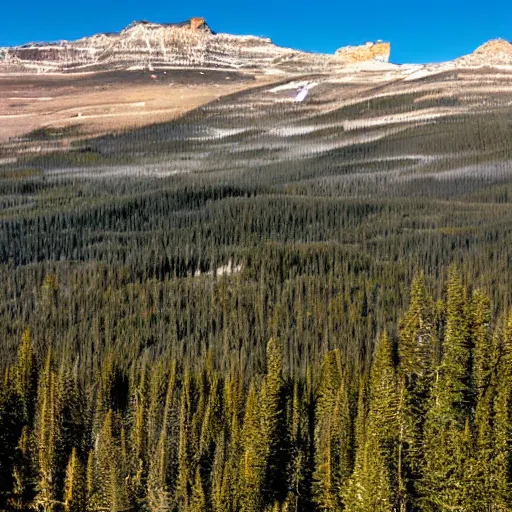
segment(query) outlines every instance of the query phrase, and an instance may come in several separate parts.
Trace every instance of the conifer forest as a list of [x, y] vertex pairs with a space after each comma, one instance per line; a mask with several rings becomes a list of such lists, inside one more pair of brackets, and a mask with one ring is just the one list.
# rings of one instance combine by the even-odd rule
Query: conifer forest
[[[512, 512], [512, 95], [510, 86], [484, 96], [469, 91], [476, 72], [452, 71], [418, 80], [404, 92], [396, 85], [373, 86], [370, 99], [341, 106], [332, 104], [332, 90], [350, 92], [352, 85], [318, 85], [303, 104], [275, 101], [267, 85], [214, 101], [173, 120], [96, 136], [41, 129], [0, 145], [0, 511], [85, 512]], [[422, 109], [442, 109], [443, 117], [411, 122], [406, 117]], [[512, 81], [512, 73], [483, 71], [478, 79]], [[384, 127], [363, 123], [371, 117], [399, 120]], [[462, 105], [468, 113], [445, 113]], [[442, 95], [448, 84], [455, 84], [450, 96]]]

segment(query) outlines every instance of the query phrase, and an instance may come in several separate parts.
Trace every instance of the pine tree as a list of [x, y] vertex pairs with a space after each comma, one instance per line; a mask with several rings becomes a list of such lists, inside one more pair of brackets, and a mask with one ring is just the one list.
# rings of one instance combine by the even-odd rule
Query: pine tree
[[469, 306], [469, 329], [473, 351], [473, 374], [472, 383], [474, 387], [474, 398], [476, 402], [474, 417], [474, 433], [465, 467], [465, 478], [468, 483], [465, 501], [468, 511], [475, 511], [491, 509], [497, 497], [496, 481], [497, 477], [494, 470], [495, 444], [493, 433], [494, 427], [494, 405], [497, 398], [496, 381], [497, 375], [492, 374], [499, 364], [497, 339], [492, 337], [490, 330], [490, 302], [487, 296], [477, 290], [473, 292]]
[[[344, 491], [344, 501], [346, 510], [353, 512], [393, 511], [398, 499], [398, 424], [399, 398], [392, 343], [386, 332], [378, 344], [370, 376], [369, 403], [368, 415], [363, 438], [358, 440], [354, 472], [350, 478]], [[359, 407], [365, 407], [360, 402]], [[364, 413], [358, 412], [359, 417]]]
[[61, 429], [58, 402], [58, 386], [57, 381], [58, 377], [53, 366], [52, 352], [47, 355], [45, 366], [40, 378], [38, 388], [35, 429], [34, 436], [36, 466], [38, 475], [36, 487], [37, 493], [34, 499], [34, 506], [39, 510], [46, 512], [54, 511], [57, 503], [58, 483], [57, 478], [59, 470], [58, 459], [61, 440]]
[[167, 384], [167, 389], [162, 417], [162, 423], [157, 445], [149, 462], [147, 489], [147, 498], [149, 509], [153, 512], [164, 512], [172, 509], [172, 492], [168, 481], [168, 477], [170, 462], [169, 429], [173, 404], [174, 399], [176, 395], [176, 365], [174, 362], [171, 367]]
[[393, 491], [390, 485], [391, 478], [382, 449], [379, 445], [377, 436], [369, 434], [356, 453], [355, 469], [344, 491], [345, 511], [350, 512], [390, 512], [394, 511]]
[[492, 444], [491, 457], [487, 457], [488, 463], [486, 474], [491, 476], [486, 479], [492, 484], [492, 491], [486, 494], [487, 499], [491, 499], [496, 509], [508, 512], [512, 510], [512, 443], [511, 439], [512, 425], [512, 314], [511, 312], [503, 334], [500, 338], [496, 358], [498, 362], [495, 372], [492, 378], [493, 385], [489, 388], [494, 390]]
[[15, 386], [21, 403], [23, 423], [27, 425], [32, 419], [34, 411], [34, 403], [36, 394], [37, 378], [37, 370], [35, 356], [33, 352], [30, 330], [26, 329], [23, 334], [18, 351], [18, 358], [15, 370]]
[[410, 386], [415, 385], [417, 380], [429, 373], [433, 356], [434, 324], [434, 306], [431, 297], [427, 294], [424, 275], [420, 274], [412, 282], [410, 304], [408, 310], [401, 320], [399, 327], [399, 340], [398, 349], [400, 374], [405, 375], [410, 382]]
[[13, 481], [12, 492], [8, 502], [10, 507], [15, 510], [26, 510], [29, 506], [30, 501], [33, 499], [32, 490], [32, 484], [33, 476], [31, 471], [30, 456], [30, 436], [28, 427], [24, 426], [20, 437], [16, 451], [15, 462], [13, 469]]
[[313, 476], [313, 487], [315, 500], [320, 510], [338, 510], [341, 506], [341, 494], [343, 486], [351, 471], [351, 438], [350, 409], [346, 387], [344, 383], [339, 351], [332, 351], [327, 354], [322, 365], [315, 415], [316, 420], [315, 431], [315, 472]]
[[20, 414], [20, 405], [19, 396], [16, 390], [15, 385], [11, 377], [12, 371], [8, 368], [5, 373], [0, 389], [0, 508], [4, 507], [11, 493], [14, 482], [12, 473], [13, 469], [13, 465], [16, 465], [19, 453], [17, 451], [18, 438], [21, 432], [21, 428], [23, 418]]
[[[139, 372], [138, 382], [135, 383], [131, 401], [131, 418], [130, 441], [130, 455], [125, 457], [130, 469], [130, 484], [129, 493], [132, 502], [140, 503], [143, 499], [147, 476], [147, 466], [146, 462], [147, 438], [146, 420], [147, 412], [147, 367], [145, 362]], [[133, 380], [138, 379], [135, 376]]]
[[84, 413], [85, 408], [85, 400], [84, 393], [78, 381], [78, 369], [76, 365], [72, 366], [63, 362], [59, 368], [57, 404], [59, 417], [60, 433], [60, 447], [58, 455], [58, 464], [62, 469], [59, 473], [59, 478], [64, 478], [64, 470], [74, 447], [77, 451], [79, 457], [85, 452], [85, 432], [87, 427], [90, 423], [90, 416]]
[[473, 351], [473, 384], [476, 390], [476, 398], [481, 398], [485, 393], [487, 388], [490, 384], [493, 358], [493, 345], [490, 328], [491, 316], [491, 307], [489, 298], [481, 291], [475, 290], [472, 295], [469, 307], [469, 328], [472, 341]]
[[268, 341], [266, 356], [267, 370], [262, 385], [260, 400], [261, 414], [260, 418], [262, 458], [266, 467], [265, 472], [265, 480], [263, 486], [265, 503], [270, 504], [276, 501], [281, 502], [286, 498], [288, 491], [287, 473], [289, 468], [289, 435], [287, 421], [285, 414], [286, 404], [283, 370], [283, 350], [282, 343], [276, 338], [272, 338]]
[[440, 408], [448, 413], [449, 418], [463, 428], [471, 405], [471, 396], [472, 392], [471, 383], [471, 348], [469, 344], [469, 324], [467, 316], [467, 311], [466, 293], [456, 269], [451, 269], [447, 287], [446, 314], [446, 323], [443, 347], [443, 356], [436, 387], [436, 399]]
[[112, 410], [108, 410], [103, 425], [97, 437], [92, 472], [92, 484], [90, 481], [89, 468], [88, 466], [87, 485], [88, 489], [92, 488], [94, 494], [90, 497], [89, 506], [93, 510], [107, 510], [113, 512], [120, 512], [130, 509], [127, 488], [127, 472], [123, 462], [122, 452], [119, 439], [116, 434], [117, 426], [117, 421]]
[[456, 270], [452, 269], [448, 281], [446, 307], [446, 323], [441, 366], [436, 372], [430, 404], [425, 423], [425, 463], [421, 485], [423, 511], [427, 512], [448, 509], [464, 509], [467, 492], [465, 479], [467, 463], [468, 425], [471, 401], [471, 356], [468, 338], [469, 326], [467, 317], [466, 294]]
[[225, 433], [221, 432], [218, 436], [215, 443], [215, 450], [211, 475], [211, 498], [212, 508], [214, 511], [221, 510], [229, 510], [229, 500], [225, 493], [225, 481], [228, 475], [226, 474], [229, 467], [227, 463]]
[[186, 510], [189, 504], [189, 493], [191, 481], [191, 462], [189, 454], [189, 447], [188, 443], [190, 433], [191, 387], [192, 386], [190, 373], [187, 370], [183, 378], [183, 387], [181, 397], [179, 421], [178, 472], [177, 474], [175, 498], [179, 508]]
[[199, 468], [196, 471], [195, 477], [194, 484], [192, 488], [192, 492], [190, 506], [188, 509], [191, 512], [204, 512], [208, 511], [207, 506], [205, 492], [203, 486], [202, 480], [200, 475]]
[[424, 453], [423, 446], [423, 424], [428, 405], [428, 400], [431, 383], [435, 332], [434, 323], [434, 309], [433, 302], [426, 292], [424, 276], [420, 274], [412, 283], [409, 309], [400, 321], [398, 347], [399, 365], [398, 369], [399, 381], [399, 416], [398, 477], [399, 511], [406, 511], [415, 506], [416, 484], [421, 479]]
[[84, 512], [85, 508], [86, 486], [84, 470], [77, 454], [77, 450], [73, 448], [67, 465], [64, 489], [64, 512]]
[[86, 474], [86, 495], [85, 493], [86, 508], [87, 512], [91, 512], [96, 510], [98, 495], [97, 481], [96, 472], [95, 451], [91, 449], [88, 453], [87, 459]]
[[166, 435], [162, 435], [156, 449], [155, 453], [151, 459], [149, 468], [147, 490], [147, 499], [150, 512], [162, 512], [172, 510], [171, 492], [167, 483], [167, 471], [169, 454], [168, 453], [168, 443]]
[[312, 450], [314, 434], [312, 430], [314, 404], [315, 398], [311, 394], [307, 394], [303, 385], [298, 379], [294, 382], [293, 398], [290, 405], [291, 410], [288, 416], [291, 418], [290, 424], [291, 452], [289, 493], [283, 505], [283, 509], [293, 512], [297, 512], [301, 510], [309, 510], [313, 509], [312, 487], [314, 464], [314, 454]]
[[262, 493], [265, 477], [266, 465], [265, 450], [263, 446], [265, 442], [262, 437], [261, 422], [258, 400], [258, 394], [254, 383], [251, 383], [246, 403], [242, 437], [243, 453], [240, 468], [241, 473], [240, 478], [241, 482], [240, 497], [242, 512], [259, 512], [263, 507], [263, 497]]

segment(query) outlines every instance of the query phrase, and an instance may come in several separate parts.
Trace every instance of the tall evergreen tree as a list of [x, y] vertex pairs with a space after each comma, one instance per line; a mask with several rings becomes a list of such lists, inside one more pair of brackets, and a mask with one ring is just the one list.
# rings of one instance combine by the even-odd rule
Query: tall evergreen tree
[[492, 442], [484, 444], [484, 448], [489, 449], [491, 456], [486, 457], [488, 464], [485, 468], [486, 482], [486, 490], [490, 488], [491, 492], [486, 491], [485, 502], [492, 501], [492, 505], [498, 510], [502, 510], [508, 512], [512, 510], [512, 440], [511, 436], [512, 428], [512, 312], [509, 317], [503, 334], [499, 339], [497, 354], [498, 363], [492, 378], [493, 382], [489, 388], [494, 391]]
[[49, 350], [45, 365], [39, 380], [34, 437], [34, 447], [37, 472], [37, 482], [36, 487], [37, 493], [34, 499], [34, 507], [44, 512], [50, 512], [56, 509], [58, 499], [59, 483], [57, 479], [59, 471], [58, 460], [61, 441], [61, 421], [59, 405], [57, 374], [54, 368], [52, 354]]
[[84, 512], [85, 510], [86, 486], [84, 469], [78, 457], [77, 450], [73, 447], [66, 470], [64, 489], [64, 512]]
[[396, 371], [394, 365], [393, 344], [385, 332], [377, 347], [370, 375], [369, 404], [367, 422], [363, 439], [358, 442], [354, 471], [344, 491], [344, 499], [346, 510], [353, 512], [369, 512], [373, 510], [381, 512], [394, 510], [398, 501], [398, 451], [399, 431], [398, 426], [399, 398]]
[[19, 398], [21, 406], [23, 423], [28, 425], [34, 415], [34, 403], [36, 394], [37, 378], [37, 370], [36, 361], [32, 345], [30, 330], [26, 329], [23, 334], [18, 351], [18, 358], [15, 370], [15, 385]]
[[287, 397], [285, 393], [285, 385], [283, 373], [283, 347], [281, 341], [276, 338], [271, 338], [267, 344], [266, 359], [267, 370], [262, 385], [260, 397], [260, 423], [262, 444], [261, 445], [263, 459], [265, 463], [264, 499], [266, 504], [272, 504], [277, 501], [282, 503], [288, 494], [289, 446], [289, 434], [287, 420], [285, 415]]
[[398, 487], [400, 512], [413, 509], [416, 505], [417, 490], [415, 485], [421, 479], [424, 453], [423, 438], [423, 429], [431, 382], [435, 333], [433, 301], [426, 291], [424, 275], [420, 274], [412, 283], [409, 309], [401, 319], [399, 327], [398, 352], [399, 359], [398, 376], [399, 380], [398, 463]]
[[33, 475], [31, 462], [30, 443], [30, 435], [28, 427], [24, 425], [15, 454], [15, 462], [12, 473], [13, 481], [12, 493], [8, 501], [9, 506], [16, 510], [26, 510], [33, 498]]
[[466, 502], [467, 484], [465, 471], [468, 461], [468, 423], [471, 411], [471, 352], [468, 337], [469, 322], [467, 316], [466, 293], [456, 269], [452, 269], [448, 279], [446, 303], [446, 323], [441, 366], [435, 373], [431, 400], [425, 423], [425, 463], [421, 485], [423, 511], [427, 512], [440, 510], [463, 510]]
[[22, 418], [20, 414], [20, 405], [19, 396], [16, 390], [15, 385], [11, 376], [12, 372], [7, 369], [0, 389], [0, 507], [5, 507], [14, 485], [17, 485], [13, 478], [13, 466], [18, 462], [19, 454], [17, 450], [18, 438], [21, 432]]
[[261, 422], [257, 391], [254, 383], [251, 383], [246, 404], [242, 435], [243, 453], [240, 465], [241, 493], [240, 499], [242, 512], [255, 512], [260, 511], [263, 507], [263, 497], [262, 493], [265, 476], [266, 467], [265, 450], [263, 446], [268, 440], [264, 440], [261, 428]]
[[89, 510], [107, 510], [111, 512], [121, 512], [130, 509], [127, 485], [128, 478], [127, 469], [123, 462], [123, 455], [120, 441], [116, 430], [118, 430], [117, 421], [113, 412], [109, 410], [105, 416], [104, 422], [95, 442], [95, 452], [92, 460], [93, 468], [88, 468], [88, 489], [92, 488], [93, 494], [89, 496], [88, 505]]
[[327, 354], [322, 365], [315, 415], [315, 470], [313, 483], [315, 500], [320, 510], [338, 510], [341, 506], [341, 495], [343, 486], [351, 471], [351, 430], [350, 407], [346, 385], [344, 380], [339, 351], [332, 351]]

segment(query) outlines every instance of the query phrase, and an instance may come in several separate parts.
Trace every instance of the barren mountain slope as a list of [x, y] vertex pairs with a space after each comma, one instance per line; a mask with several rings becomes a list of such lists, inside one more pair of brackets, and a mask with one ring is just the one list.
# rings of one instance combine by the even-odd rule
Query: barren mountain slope
[[122, 69], [141, 66], [153, 69], [161, 69], [171, 67], [203, 67], [237, 69], [262, 69], [269, 68], [286, 71], [296, 70], [299, 66], [301, 71], [316, 71], [339, 67], [346, 63], [372, 59], [389, 60], [390, 45], [380, 44], [345, 48], [332, 55], [314, 54], [276, 46], [269, 39], [252, 36], [236, 36], [228, 34], [214, 34], [202, 18], [194, 18], [187, 23], [179, 24], [161, 24], [146, 22], [134, 22], [119, 33], [100, 34], [75, 41], [61, 41], [54, 43], [32, 43], [17, 47], [0, 49], [0, 70], [49, 72], [54, 71], [82, 71]]
[[13, 140], [35, 130], [63, 130], [74, 134], [73, 138], [101, 134], [172, 119], [194, 108], [227, 94], [273, 81], [272, 77], [255, 77], [249, 74], [230, 71], [199, 70], [183, 70], [177, 69], [156, 75], [146, 71], [121, 71], [66, 75], [62, 74], [0, 74], [0, 142]]
[[[368, 143], [444, 123], [462, 122], [492, 114], [505, 116], [511, 104], [511, 66], [507, 65], [512, 45], [502, 40], [492, 41], [477, 49], [474, 53], [451, 62], [421, 65], [396, 65], [388, 62], [390, 47], [386, 42], [340, 49], [335, 55], [312, 54], [274, 46], [268, 39], [214, 33], [201, 17], [182, 24], [134, 23], [119, 33], [98, 35], [72, 42], [27, 45], [4, 50], [0, 73], [0, 143], [0, 161], [16, 162], [35, 152], [64, 151], [72, 144], [84, 144], [83, 139], [128, 130], [138, 140], [130, 142], [130, 150], [149, 143], [145, 135], [137, 134], [136, 128], [158, 123], [165, 138], [150, 141], [155, 152], [162, 144], [180, 142], [180, 150], [192, 144], [203, 148], [196, 154], [172, 155], [159, 173], [185, 172], [207, 168], [242, 169], [259, 161], [245, 156], [259, 150], [270, 152], [274, 161], [286, 161]], [[233, 141], [238, 142], [227, 163], [222, 155]], [[193, 115], [180, 121], [168, 122], [198, 107]], [[188, 162], [182, 170], [177, 163], [184, 160]]]

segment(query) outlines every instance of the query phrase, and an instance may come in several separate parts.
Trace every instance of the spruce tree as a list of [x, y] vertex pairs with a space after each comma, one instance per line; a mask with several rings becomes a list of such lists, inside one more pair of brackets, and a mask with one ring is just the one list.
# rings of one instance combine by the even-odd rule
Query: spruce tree
[[288, 491], [288, 482], [287, 473], [289, 469], [289, 434], [286, 415], [286, 404], [285, 385], [283, 371], [283, 349], [281, 341], [276, 338], [271, 338], [267, 344], [266, 359], [267, 370], [262, 385], [260, 397], [260, 419], [262, 456], [265, 464], [265, 479], [263, 484], [264, 500], [266, 504], [285, 501]]
[[15, 510], [26, 510], [33, 498], [33, 474], [31, 462], [30, 443], [30, 435], [28, 427], [24, 426], [17, 446], [14, 465], [12, 473], [13, 480], [12, 491], [8, 501], [9, 507]]
[[[14, 485], [17, 485], [15, 479], [13, 481], [13, 469], [19, 462], [20, 454], [17, 449], [18, 439], [22, 431], [23, 417], [20, 410], [21, 406], [18, 394], [15, 385], [11, 376], [12, 372], [7, 369], [0, 388], [0, 507], [5, 507]], [[13, 494], [17, 494], [16, 490]]]
[[36, 361], [32, 345], [30, 330], [26, 329], [23, 334], [18, 351], [18, 358], [15, 370], [15, 385], [21, 405], [23, 423], [27, 425], [32, 419], [34, 411], [34, 404], [36, 395], [37, 377], [37, 370]]
[[351, 435], [350, 408], [346, 386], [344, 382], [339, 350], [327, 353], [322, 366], [315, 414], [316, 423], [315, 428], [315, 470], [313, 484], [314, 499], [320, 510], [338, 510], [341, 506], [341, 494], [343, 486], [351, 471]]
[[73, 447], [66, 470], [64, 489], [64, 512], [85, 512], [86, 487], [85, 475], [83, 467], [77, 455], [77, 450]]
[[498, 389], [500, 377], [497, 372], [500, 359], [499, 352], [501, 343], [498, 336], [492, 336], [490, 326], [490, 301], [486, 295], [480, 291], [474, 290], [469, 307], [469, 319], [471, 342], [473, 349], [473, 379], [475, 407], [473, 433], [470, 452], [465, 465], [465, 478], [468, 483], [465, 501], [469, 511], [492, 509], [495, 503], [499, 503], [496, 483], [500, 479], [495, 470], [496, 445], [493, 432], [497, 426], [494, 410], [495, 404], [499, 399]]
[[[370, 375], [369, 400], [368, 415], [363, 438], [358, 440], [354, 471], [347, 484], [344, 491], [344, 502], [347, 510], [353, 512], [369, 512], [373, 510], [381, 512], [394, 510], [398, 501], [398, 430], [399, 397], [392, 342], [385, 332], [377, 347]], [[359, 407], [365, 407], [361, 402]]]
[[196, 471], [194, 482], [192, 489], [190, 505], [187, 510], [191, 512], [207, 512], [207, 505], [205, 493], [200, 473], [198, 468]]
[[169, 436], [172, 410], [174, 401], [176, 397], [176, 365], [174, 361], [171, 367], [167, 383], [167, 389], [161, 422], [161, 428], [158, 439], [158, 442], [149, 461], [149, 465], [147, 485], [147, 499], [149, 509], [153, 512], [163, 512], [171, 509], [173, 502], [172, 492], [169, 480], [170, 464], [170, 447]]
[[512, 510], [512, 443], [511, 439], [512, 425], [512, 312], [509, 316], [503, 335], [499, 339], [497, 353], [498, 364], [492, 378], [493, 382], [491, 389], [495, 390], [493, 408], [493, 425], [492, 442], [488, 444], [491, 449], [491, 457], [487, 457], [489, 463], [486, 469], [486, 475], [490, 475], [487, 480], [491, 483], [493, 492], [486, 494], [492, 496], [493, 505], [496, 509], [508, 512]]
[[402, 318], [399, 326], [398, 347], [399, 365], [398, 369], [399, 387], [399, 409], [398, 432], [399, 437], [398, 456], [398, 487], [400, 512], [408, 510], [415, 507], [418, 492], [416, 486], [422, 475], [424, 451], [423, 440], [423, 432], [424, 420], [428, 405], [428, 400], [431, 383], [435, 334], [433, 301], [426, 291], [424, 275], [420, 274], [412, 283], [409, 309]]
[[[118, 420], [110, 409], [105, 416], [104, 422], [95, 442], [95, 454], [92, 460], [93, 468], [88, 467], [88, 489], [92, 487], [94, 493], [89, 500], [89, 509], [96, 510], [108, 510], [112, 512], [121, 512], [130, 509], [127, 485], [128, 479], [127, 469], [123, 462], [121, 445], [118, 435]], [[89, 475], [91, 469], [93, 474]], [[89, 480], [92, 476], [93, 482]]]
[[58, 461], [61, 439], [61, 418], [59, 412], [57, 373], [54, 368], [52, 354], [49, 350], [45, 365], [39, 380], [34, 435], [34, 452], [37, 474], [36, 495], [34, 499], [34, 506], [44, 512], [49, 512], [55, 510], [58, 499], [58, 484], [57, 477], [59, 472]]
[[422, 496], [422, 508], [426, 512], [448, 509], [463, 509], [466, 503], [467, 485], [465, 480], [468, 451], [468, 423], [470, 419], [472, 390], [471, 386], [472, 374], [470, 363], [471, 355], [468, 337], [469, 333], [469, 324], [467, 316], [466, 293], [456, 269], [451, 269], [447, 287], [446, 310], [446, 323], [441, 364], [435, 373], [431, 398], [425, 424], [425, 462], [422, 479], [420, 485]]
[[254, 383], [251, 383], [247, 398], [243, 427], [242, 439], [243, 449], [242, 459], [240, 465], [240, 499], [242, 512], [257, 512], [261, 510], [263, 506], [263, 487], [265, 479], [266, 465], [266, 461], [264, 445], [268, 440], [263, 439], [261, 427], [260, 409], [258, 401], [258, 393]]

